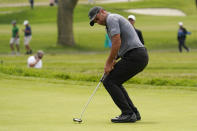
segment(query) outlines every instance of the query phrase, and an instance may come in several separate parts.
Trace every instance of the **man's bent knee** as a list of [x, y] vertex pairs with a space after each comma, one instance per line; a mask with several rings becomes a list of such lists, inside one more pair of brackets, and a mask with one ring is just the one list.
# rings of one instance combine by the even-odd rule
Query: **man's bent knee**
[[114, 84], [115, 86], [115, 82], [112, 81], [114, 80], [112, 80], [108, 77], [106, 77], [103, 82], [104, 87], [107, 89], [109, 89], [113, 87]]

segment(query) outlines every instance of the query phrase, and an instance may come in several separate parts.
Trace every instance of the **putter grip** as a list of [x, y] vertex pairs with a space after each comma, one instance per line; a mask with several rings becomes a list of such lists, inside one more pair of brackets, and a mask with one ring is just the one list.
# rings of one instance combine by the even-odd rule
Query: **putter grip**
[[100, 82], [103, 82], [107, 75], [108, 74], [103, 74], [102, 79], [101, 77]]

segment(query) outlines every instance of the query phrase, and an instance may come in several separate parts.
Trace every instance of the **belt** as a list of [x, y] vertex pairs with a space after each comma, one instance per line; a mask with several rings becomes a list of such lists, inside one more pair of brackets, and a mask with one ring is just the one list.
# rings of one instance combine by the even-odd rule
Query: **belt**
[[128, 51], [123, 55], [124, 57], [131, 53], [140, 49], [144, 49], [146, 47], [140, 47], [138, 48], [134, 48]]

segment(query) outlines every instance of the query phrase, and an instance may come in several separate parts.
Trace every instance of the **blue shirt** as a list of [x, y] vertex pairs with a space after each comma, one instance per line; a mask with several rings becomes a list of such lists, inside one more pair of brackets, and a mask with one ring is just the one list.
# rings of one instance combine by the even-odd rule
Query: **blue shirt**
[[31, 28], [30, 26], [26, 26], [24, 34], [26, 36], [31, 36], [32, 35]]

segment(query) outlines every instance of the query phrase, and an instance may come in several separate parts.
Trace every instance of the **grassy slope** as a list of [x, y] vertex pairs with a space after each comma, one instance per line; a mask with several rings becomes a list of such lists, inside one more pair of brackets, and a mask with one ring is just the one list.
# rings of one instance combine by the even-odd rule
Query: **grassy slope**
[[[3, 4], [7, 4], [18, 3], [16, 4], [21, 3], [26, 3], [29, 1], [27, 0], [0, 0], [0, 3]], [[50, 1], [48, 0], [34, 0], [34, 3], [41, 2], [46, 2], [46, 3]], [[89, 1], [87, 0], [77, 0], [80, 1]]]
[[[97, 54], [93, 53], [85, 54], [81, 54], [75, 53], [77, 54], [55, 55], [46, 55], [43, 60], [44, 66], [42, 70], [38, 70], [34, 69], [31, 70], [26, 67], [26, 60], [28, 56], [20, 56], [16, 57], [10, 56], [1, 56], [1, 60], [3, 60], [3, 66], [0, 65], [0, 72], [2, 73], [15, 75], [22, 76], [32, 76], [37, 77], [52, 78], [73, 80], [94, 81], [98, 81], [98, 76], [102, 75], [104, 63], [107, 57], [107, 53]], [[171, 86], [176, 86], [197, 87], [197, 71], [196, 69], [197, 65], [197, 61], [196, 52], [179, 54], [175, 53], [171, 53], [151, 52], [150, 54], [149, 52], [150, 58], [149, 64], [145, 71], [144, 71], [133, 79], [130, 80], [129, 83], [141, 84]]]
[[[196, 10], [192, 0], [187, 1], [183, 0], [172, 0], [168, 1], [160, 0], [146, 0], [146, 1], [131, 3], [105, 4], [106, 5], [101, 5], [111, 12], [120, 13], [126, 17], [130, 14], [123, 12], [123, 9], [135, 8], [154, 7], [166, 7], [177, 8], [182, 10], [189, 16], [183, 17], [173, 17], [155, 16], [151, 16], [137, 15], [137, 20], [136, 27], [140, 28], [143, 32], [147, 48], [152, 50], [153, 49], [161, 49], [163, 50], [168, 49], [177, 50], [177, 42], [176, 37], [178, 25], [176, 24], [180, 21], [183, 21], [187, 29], [192, 32], [192, 36], [188, 36], [187, 43], [191, 48], [196, 48], [196, 41], [197, 27], [195, 24], [197, 19], [196, 14]], [[9, 52], [9, 48], [8, 44], [10, 37], [11, 24], [9, 25], [10, 21], [14, 19], [18, 21], [20, 28], [23, 28], [22, 23], [26, 18], [31, 22], [33, 33], [32, 47], [37, 50], [38, 49], [42, 49], [49, 52], [64, 52], [66, 48], [58, 47], [56, 44], [57, 35], [56, 20], [56, 7], [36, 7], [33, 11], [28, 8], [30, 7], [24, 7], [20, 8], [0, 8], [0, 11], [19, 11], [12, 14], [0, 14], [0, 27], [1, 29], [0, 34], [2, 37], [0, 41], [2, 44], [0, 51], [1, 53], [5, 53]], [[75, 21], [74, 26], [75, 38], [77, 46], [72, 49], [70, 48], [67, 50], [83, 50], [87, 51], [89, 50], [100, 51], [107, 50], [103, 47], [105, 31], [103, 27], [97, 26], [93, 28], [89, 27], [87, 13], [91, 5], [78, 5], [75, 10], [74, 21]], [[23, 34], [21, 30], [21, 42], [22, 44]]]

